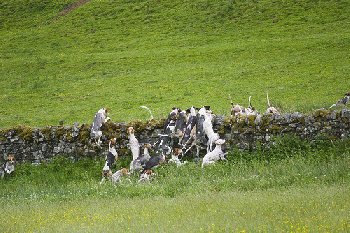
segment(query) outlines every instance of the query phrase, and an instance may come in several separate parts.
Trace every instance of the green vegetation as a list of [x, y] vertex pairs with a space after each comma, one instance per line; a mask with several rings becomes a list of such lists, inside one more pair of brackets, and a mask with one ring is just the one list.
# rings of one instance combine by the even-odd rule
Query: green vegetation
[[287, 111], [309, 112], [313, 109], [330, 106], [346, 92], [349, 85], [349, 28], [350, 5], [348, 0], [332, 1], [319, 0], [301, 1], [217, 1], [198, 0], [192, 1], [161, 1], [151, 0], [127, 1], [101, 0], [83, 1], [74, 8], [74, 1], [7, 0], [0, 3], [0, 59], [1, 65], [0, 128], [22, 124], [33, 126], [57, 125], [60, 119], [70, 126], [73, 122], [91, 123], [95, 112], [102, 107], [111, 107], [111, 120], [118, 121], [144, 120], [149, 118], [148, 112], [140, 108], [141, 104], [151, 108], [155, 117], [159, 119], [168, 113], [172, 106], [183, 107], [210, 105], [216, 114], [229, 116], [230, 103], [227, 95], [232, 94], [234, 102], [246, 106], [250, 94], [254, 107], [263, 112], [266, 108], [266, 90], [270, 93], [271, 102]]
[[[254, 106], [260, 111], [266, 110], [266, 90], [272, 103], [285, 111], [296, 111], [307, 113], [315, 109], [328, 107], [349, 91], [350, 0], [271, 1], [195, 0], [190, 1], [126, 0], [60, 0], [6, 0], [0, 2], [0, 86], [0, 128], [14, 127], [18, 124], [48, 128], [62, 119], [67, 126], [74, 122], [91, 123], [95, 112], [102, 107], [111, 107], [110, 116], [113, 121], [133, 122], [141, 127], [145, 119], [149, 119], [149, 113], [139, 106], [147, 105], [157, 120], [161, 118], [174, 106], [182, 108], [210, 105], [216, 115], [229, 115], [230, 103], [227, 94], [231, 94], [234, 102], [246, 106], [250, 95]], [[63, 156], [37, 166], [25, 163], [17, 166], [15, 172], [0, 181], [0, 229], [5, 232], [85, 231], [90, 232], [126, 231], [137, 232], [149, 231], [186, 232], [282, 232], [332, 232], [349, 231], [350, 189], [349, 176], [350, 150], [349, 141], [317, 140], [311, 143], [291, 137], [282, 139], [269, 149], [258, 146], [256, 150], [243, 152], [234, 148], [229, 151], [228, 160], [202, 169], [192, 162], [180, 168], [165, 164], [156, 170], [156, 179], [150, 184], [138, 184], [138, 175], [129, 176], [131, 182], [125, 181], [114, 186], [107, 182], [99, 184], [104, 161], [87, 159], [73, 162]], [[26, 138], [31, 128], [18, 126], [21, 137]], [[113, 171], [127, 166], [130, 161], [120, 159]], [[326, 111], [317, 111], [316, 115], [322, 118]]]
[[[249, 231], [313, 231], [348, 231], [350, 224], [349, 213], [350, 175], [349, 167], [350, 159], [350, 141], [339, 141], [317, 140], [311, 143], [291, 137], [276, 140], [276, 145], [268, 149], [258, 147], [256, 151], [244, 152], [234, 148], [227, 156], [227, 161], [222, 161], [213, 166], [202, 168], [192, 161], [178, 168], [172, 164], [164, 164], [155, 170], [156, 176], [150, 183], [138, 183], [139, 176], [135, 174], [128, 177], [131, 181], [124, 180], [115, 186], [108, 182], [99, 184], [104, 161], [86, 159], [74, 162], [64, 157], [58, 157], [49, 163], [38, 165], [23, 164], [17, 167], [13, 175], [0, 179], [0, 225], [5, 232], [22, 231], [66, 231], [70, 229], [74, 231], [113, 231], [117, 228], [123, 231], [139, 232], [152, 230], [177, 232], [194, 231], [216, 232]], [[119, 161], [113, 171], [127, 166], [131, 160]]]

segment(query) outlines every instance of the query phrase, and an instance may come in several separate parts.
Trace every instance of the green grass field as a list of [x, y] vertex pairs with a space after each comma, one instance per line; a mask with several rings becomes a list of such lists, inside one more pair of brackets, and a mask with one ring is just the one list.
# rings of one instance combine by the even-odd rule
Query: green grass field
[[72, 1], [9, 0], [0, 3], [1, 55], [0, 128], [21, 124], [38, 127], [57, 124], [62, 118], [67, 126], [75, 122], [91, 123], [95, 112], [102, 107], [111, 107], [111, 120], [120, 121], [144, 120], [149, 118], [148, 112], [141, 109], [140, 104], [151, 108], [155, 117], [160, 118], [166, 116], [172, 107], [188, 108], [193, 105], [197, 106], [210, 105], [216, 114], [228, 116], [230, 108], [229, 93], [235, 102], [247, 107], [250, 94], [254, 106], [262, 112], [267, 108], [266, 91], [270, 94], [271, 102], [286, 111], [298, 111], [308, 113], [317, 108], [328, 107], [345, 94], [349, 85], [349, 1], [207, 1], [201, 0], [189, 1], [101, 1], [93, 0], [65, 14], [61, 13]]
[[[350, 29], [350, 0], [269, 1], [195, 0], [191, 1], [125, 0], [108, 0], [74, 1], [6, 0], [0, 2], [0, 117], [0, 129], [19, 124], [38, 127], [57, 124], [62, 119], [67, 126], [75, 122], [91, 123], [95, 112], [102, 107], [111, 107], [110, 116], [113, 121], [128, 121], [149, 119], [149, 113], [139, 107], [146, 104], [157, 119], [167, 115], [171, 108], [210, 105], [215, 114], [228, 116], [230, 112], [229, 93], [235, 102], [247, 107], [250, 94], [254, 105], [261, 113], [267, 108], [266, 95], [268, 90], [271, 103], [286, 112], [297, 111], [307, 113], [319, 108], [327, 108], [349, 91]], [[24, 163], [18, 166], [12, 175], [0, 180], [0, 229], [4, 232], [149, 232], [346, 232], [350, 230], [349, 184], [350, 141], [317, 141], [313, 144], [292, 138], [286, 138], [270, 150], [259, 148], [252, 152], [242, 152], [234, 148], [230, 149], [227, 161], [202, 169], [192, 162], [179, 168], [165, 164], [156, 170], [156, 179], [150, 184], [137, 184], [138, 175], [131, 176], [131, 184], [126, 181], [115, 186], [107, 182], [99, 186], [103, 161], [86, 159], [73, 163], [61, 156], [48, 163], [36, 166]], [[126, 165], [125, 161], [115, 166], [114, 171]]]
[[[98, 231], [105, 232], [125, 231], [136, 232], [259, 232], [346, 232], [350, 230], [350, 194], [350, 150], [349, 141], [318, 141], [312, 144], [291, 137], [282, 140], [274, 147], [266, 151], [243, 152], [237, 149], [232, 150], [227, 157], [227, 161], [203, 168], [191, 162], [179, 168], [171, 164], [164, 164], [155, 170], [156, 178], [149, 183], [138, 183], [139, 176], [135, 174], [129, 177], [131, 182], [124, 180], [114, 187], [109, 181], [100, 185], [100, 174], [104, 161], [86, 159], [73, 163], [63, 157], [58, 157], [49, 163], [39, 165], [21, 164], [12, 175], [0, 180], [0, 227], [5, 232], [94, 232]], [[119, 162], [114, 171], [123, 167]]]

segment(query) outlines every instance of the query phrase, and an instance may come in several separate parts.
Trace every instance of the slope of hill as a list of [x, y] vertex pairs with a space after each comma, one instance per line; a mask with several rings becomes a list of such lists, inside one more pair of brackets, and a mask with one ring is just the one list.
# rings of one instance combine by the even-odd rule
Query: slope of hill
[[195, 106], [211, 105], [214, 113], [229, 115], [230, 104], [228, 94], [232, 95], [235, 103], [248, 106], [248, 97], [252, 96], [253, 105], [262, 112], [266, 109], [266, 91], [269, 91], [270, 101], [287, 111], [309, 112], [314, 108], [328, 107], [349, 90], [349, 73], [350, 47], [349, 32], [350, 0], [330, 1], [321, 0], [299, 1], [252, 1], [212, 1], [204, 0], [182, 1], [161, 1], [151, 0], [137, 1], [91, 0], [79, 1], [69, 0], [59, 1], [55, 0], [41, 1], [8, 0], [0, 2], [0, 59], [1, 63], [0, 76], [0, 128], [20, 124], [33, 126], [56, 125], [61, 118], [67, 125], [74, 122], [91, 123], [95, 112], [102, 107], [110, 107], [112, 121], [146, 120], [150, 115], [139, 106], [145, 105], [152, 109], [154, 116], [159, 118], [167, 114], [173, 106], [184, 108]]

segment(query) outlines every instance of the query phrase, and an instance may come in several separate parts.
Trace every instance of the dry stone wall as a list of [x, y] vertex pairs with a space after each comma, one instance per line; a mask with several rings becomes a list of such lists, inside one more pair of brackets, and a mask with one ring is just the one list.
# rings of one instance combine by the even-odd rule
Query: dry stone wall
[[[144, 122], [140, 121], [135, 121], [127, 123], [117, 123], [109, 121], [101, 127], [103, 133], [102, 140], [104, 143], [101, 147], [97, 146], [90, 137], [91, 125], [76, 123], [71, 126], [47, 126], [40, 128], [35, 128], [20, 125], [3, 129], [0, 130], [0, 160], [5, 161], [6, 157], [10, 155], [14, 156], [18, 162], [27, 161], [33, 163], [40, 163], [60, 154], [64, 154], [69, 156], [74, 160], [86, 157], [96, 158], [97, 157], [103, 157], [108, 151], [108, 145], [106, 141], [115, 137], [117, 140], [117, 148], [119, 156], [131, 156], [128, 146], [128, 141], [127, 128], [132, 125], [135, 130], [135, 135], [138, 139], [141, 145], [148, 143], [153, 144], [159, 139], [159, 135], [162, 131], [166, 119], [154, 120]], [[291, 134], [311, 140], [321, 137], [331, 139], [340, 139], [349, 137], [350, 131], [350, 109], [332, 110], [317, 110], [308, 115], [296, 112], [277, 115], [264, 115], [241, 117], [230, 117], [218, 116], [214, 118], [213, 128], [215, 132], [219, 133], [220, 137], [226, 139], [223, 149], [227, 151], [234, 146], [243, 149], [254, 146], [257, 141], [265, 145], [271, 142], [273, 136]], [[194, 154], [185, 156], [191, 157]]]

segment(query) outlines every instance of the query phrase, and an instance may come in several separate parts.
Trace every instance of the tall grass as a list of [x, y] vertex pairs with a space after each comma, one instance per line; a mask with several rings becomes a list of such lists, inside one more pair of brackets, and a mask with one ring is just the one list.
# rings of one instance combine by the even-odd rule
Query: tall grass
[[[178, 168], [173, 164], [164, 164], [155, 170], [156, 176], [150, 183], [138, 183], [139, 175], [134, 174], [115, 186], [108, 182], [100, 184], [100, 174], [103, 164], [103, 160], [89, 159], [72, 162], [69, 158], [57, 157], [52, 162], [40, 165], [20, 164], [14, 173], [0, 181], [0, 224], [5, 232], [26, 231], [112, 231], [116, 230], [137, 232], [150, 231], [182, 232], [187, 231], [223, 232], [242, 231], [313, 231], [348, 231], [350, 226], [349, 211], [349, 179], [350, 149], [348, 140], [331, 142], [323, 140], [317, 140], [310, 144], [303, 140], [291, 137], [279, 139], [274, 147], [243, 152], [237, 149], [230, 151], [226, 161], [217, 162], [214, 166], [202, 167], [192, 161]], [[129, 162], [125, 160], [122, 166], [119, 162], [113, 170], [119, 169]]]

